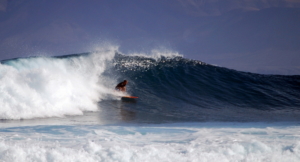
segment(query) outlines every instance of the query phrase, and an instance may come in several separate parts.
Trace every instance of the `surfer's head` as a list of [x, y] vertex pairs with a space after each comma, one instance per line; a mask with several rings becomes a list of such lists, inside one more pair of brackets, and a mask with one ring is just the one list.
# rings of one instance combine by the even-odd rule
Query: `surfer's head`
[[128, 82], [129, 81], [125, 80], [122, 82], [126, 85]]

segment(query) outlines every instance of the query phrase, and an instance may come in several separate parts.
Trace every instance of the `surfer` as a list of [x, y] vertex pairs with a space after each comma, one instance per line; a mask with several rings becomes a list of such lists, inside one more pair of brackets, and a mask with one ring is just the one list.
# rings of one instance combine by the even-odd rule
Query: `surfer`
[[115, 88], [117, 90], [124, 92], [126, 91], [126, 87], [124, 86], [126, 86], [128, 82], [129, 81], [125, 80], [124, 81], [118, 84]]

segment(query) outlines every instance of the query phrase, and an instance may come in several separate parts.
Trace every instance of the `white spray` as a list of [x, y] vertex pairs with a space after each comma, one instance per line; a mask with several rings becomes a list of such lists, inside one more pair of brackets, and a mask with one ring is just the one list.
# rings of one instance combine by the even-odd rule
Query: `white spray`
[[114, 58], [116, 47], [111, 47], [115, 49], [103, 49], [88, 55], [84, 55], [76, 57], [62, 58], [37, 57], [33, 58], [27, 58], [8, 61], [4, 64], [0, 64], [0, 119], [25, 119], [51, 117], [61, 117], [67, 115], [79, 115], [83, 114], [83, 111], [97, 111], [97, 101], [102, 100], [106, 93], [110, 93], [111, 90], [102, 84], [99, 84], [98, 80], [107, 67], [109, 62]]

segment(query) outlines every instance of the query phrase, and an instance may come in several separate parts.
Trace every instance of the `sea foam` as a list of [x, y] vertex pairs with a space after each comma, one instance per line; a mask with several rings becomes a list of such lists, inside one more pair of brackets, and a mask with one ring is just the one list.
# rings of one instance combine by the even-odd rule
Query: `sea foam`
[[299, 131], [299, 127], [283, 127], [279, 126], [257, 127], [241, 125], [236, 127], [231, 122], [231, 127], [225, 125], [217, 126], [209, 126], [209, 124], [201, 124], [205, 127], [184, 124], [187, 126], [164, 125], [124, 126], [56, 126], [40, 126], [16, 128], [7, 128], [4, 133], [1, 128], [0, 159], [4, 161], [108, 161], [122, 161], [126, 162], [135, 161], [197, 161], [201, 162], [210, 161], [247, 161], [251, 162], [262, 161], [300, 161], [299, 152], [300, 148], [299, 137], [293, 133]]

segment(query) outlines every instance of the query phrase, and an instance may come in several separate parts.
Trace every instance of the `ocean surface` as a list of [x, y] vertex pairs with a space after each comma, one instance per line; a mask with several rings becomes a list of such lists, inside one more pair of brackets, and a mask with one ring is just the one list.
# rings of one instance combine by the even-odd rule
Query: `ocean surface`
[[[10, 162], [15, 161], [37, 161], [41, 162], [48, 161], [92, 161], [151, 162], [156, 161], [165, 162], [185, 161], [206, 162], [236, 162], [269, 161], [287, 162], [300, 161], [300, 76], [264, 75], [238, 71], [208, 64], [200, 61], [187, 59], [175, 52], [161, 51], [153, 51], [149, 54], [122, 54], [114, 49], [103, 49], [95, 52], [52, 57], [42, 56], [2, 60], [0, 66], [0, 161]], [[125, 79], [129, 81], [126, 94], [114, 90], [115, 86]], [[138, 99], [121, 100], [124, 95], [138, 96]]]

